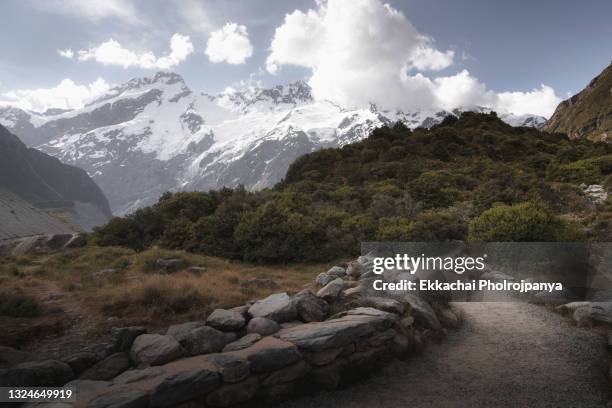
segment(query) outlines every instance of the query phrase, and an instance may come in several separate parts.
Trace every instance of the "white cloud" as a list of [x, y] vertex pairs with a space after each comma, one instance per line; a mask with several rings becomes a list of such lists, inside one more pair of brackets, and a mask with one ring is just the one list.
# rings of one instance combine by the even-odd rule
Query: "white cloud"
[[529, 92], [503, 92], [498, 94], [498, 109], [503, 110], [517, 114], [529, 114], [527, 113], [537, 114], [546, 117], [550, 117], [561, 100], [555, 93], [554, 89], [541, 83], [540, 89], [534, 89]]
[[412, 66], [417, 69], [422, 71], [429, 70], [441, 70], [451, 66], [454, 61], [454, 51], [450, 50], [443, 52], [430, 47], [418, 47], [414, 52], [411, 61]]
[[72, 49], [68, 48], [64, 49], [58, 49], [57, 52], [59, 55], [65, 58], [71, 59], [74, 57], [74, 53]]
[[88, 20], [96, 23], [103, 19], [110, 18], [116, 18], [126, 23], [136, 25], [143, 24], [143, 21], [133, 4], [131, 0], [106, 0], [94, 1], [72, 0], [31, 0], [31, 3], [38, 9], [48, 12], [74, 16]]
[[207, 42], [207, 46], [205, 52], [208, 56], [210, 61], [214, 63], [226, 62], [230, 64], [244, 64], [246, 60], [253, 54], [253, 48], [248, 35], [247, 28], [243, 25], [239, 25], [235, 23], [227, 23], [220, 29], [212, 32]]
[[549, 115], [559, 99], [549, 86], [531, 92], [495, 93], [465, 70], [453, 75], [442, 77], [430, 77], [428, 72], [444, 69], [453, 65], [455, 54], [452, 50], [442, 51], [435, 48], [433, 38], [418, 32], [409, 20], [399, 11], [379, 0], [318, 0], [316, 9], [311, 9], [305, 12], [298, 10], [286, 15], [283, 24], [276, 29], [270, 48], [270, 53], [266, 61], [266, 70], [274, 74], [284, 65], [293, 65], [309, 68], [313, 71], [309, 81], [315, 98], [332, 100], [347, 106], [367, 106], [372, 103], [385, 108], [412, 109], [452, 109], [458, 107], [468, 108], [476, 106], [485, 106], [505, 112], [520, 113], [526, 109], [535, 114]]
[[28, 89], [22, 89], [9, 91], [2, 94], [0, 100], [0, 105], [9, 105], [16, 106], [23, 109], [42, 112], [50, 108], [72, 109], [82, 107], [87, 103], [107, 92], [110, 88], [109, 84], [102, 78], [97, 78], [93, 83], [82, 85], [78, 85], [70, 79], [64, 79], [57, 85], [50, 88]]
[[118, 41], [111, 39], [95, 47], [85, 50], [78, 51], [78, 57], [79, 61], [84, 61], [93, 60], [106, 65], [112, 65], [121, 66], [124, 68], [137, 67], [145, 69], [170, 69], [182, 62], [188, 56], [193, 53], [194, 49], [189, 37], [175, 33], [170, 40], [170, 53], [166, 56], [160, 57], [156, 57], [153, 52], [148, 51], [140, 53], [130, 50], [122, 46]]

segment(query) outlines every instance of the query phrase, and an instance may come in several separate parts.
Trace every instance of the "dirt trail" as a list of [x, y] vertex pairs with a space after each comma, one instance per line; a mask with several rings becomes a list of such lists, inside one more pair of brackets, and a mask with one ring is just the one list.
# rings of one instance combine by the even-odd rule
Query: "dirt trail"
[[36, 297], [44, 304], [46, 309], [56, 308], [60, 314], [56, 317], [61, 319], [64, 328], [61, 332], [37, 337], [23, 345], [22, 349], [52, 358], [59, 358], [88, 346], [87, 334], [93, 331], [95, 327], [95, 321], [89, 308], [80, 301], [73, 298], [70, 293], [65, 293], [55, 281], [39, 281], [37, 286], [31, 288], [31, 294]]
[[439, 344], [431, 345], [422, 353], [407, 361], [395, 361], [370, 378], [343, 390], [320, 393], [283, 404], [285, 408], [344, 407], [386, 408], [391, 407], [433, 407], [437, 408], [458, 407], [478, 408], [483, 407], [569, 407], [605, 407], [608, 398], [607, 361], [604, 338], [589, 331], [568, 325], [564, 319], [539, 306], [516, 302], [490, 303], [473, 303], [454, 304], [464, 315], [466, 323], [461, 330], [449, 334], [448, 339]]

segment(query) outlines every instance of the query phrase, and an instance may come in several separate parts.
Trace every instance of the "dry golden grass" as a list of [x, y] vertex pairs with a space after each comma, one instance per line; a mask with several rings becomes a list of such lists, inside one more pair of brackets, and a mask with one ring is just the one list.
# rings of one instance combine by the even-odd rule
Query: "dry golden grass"
[[[88, 331], [104, 333], [112, 326], [132, 324], [142, 324], [153, 327], [195, 319], [204, 319], [214, 308], [227, 308], [242, 305], [250, 300], [262, 298], [272, 293], [283, 291], [294, 293], [312, 283], [317, 274], [335, 264], [300, 264], [265, 266], [253, 265], [179, 251], [171, 251], [154, 248], [138, 253], [122, 248], [89, 247], [48, 254], [36, 254], [4, 258], [0, 264], [0, 284], [8, 290], [16, 290], [42, 300], [53, 294], [63, 295], [60, 300], [53, 303], [54, 307], [63, 309], [68, 318], [73, 314], [87, 315]], [[184, 268], [170, 274], [155, 268], [155, 259], [181, 258], [186, 266], [203, 266], [207, 271], [196, 277]], [[266, 278], [274, 280], [278, 284], [278, 288], [241, 289], [240, 282], [250, 278]], [[102, 279], [96, 279], [92, 273], [110, 268], [117, 271]]]

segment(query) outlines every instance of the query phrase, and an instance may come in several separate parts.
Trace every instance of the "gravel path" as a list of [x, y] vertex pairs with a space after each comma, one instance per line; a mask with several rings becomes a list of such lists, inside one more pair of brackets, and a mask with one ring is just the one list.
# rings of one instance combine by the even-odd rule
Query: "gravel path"
[[467, 407], [472, 408], [487, 407], [582, 407], [605, 407], [608, 397], [607, 372], [607, 359], [604, 339], [597, 334], [568, 325], [562, 318], [538, 306], [518, 302], [480, 303], [457, 303], [454, 307], [462, 312], [466, 322], [460, 331], [450, 333], [447, 340], [430, 346], [422, 353], [406, 361], [395, 360], [381, 371], [368, 379], [343, 390], [319, 393], [282, 404], [283, 408], [365, 407], [369, 408], [406, 407]]

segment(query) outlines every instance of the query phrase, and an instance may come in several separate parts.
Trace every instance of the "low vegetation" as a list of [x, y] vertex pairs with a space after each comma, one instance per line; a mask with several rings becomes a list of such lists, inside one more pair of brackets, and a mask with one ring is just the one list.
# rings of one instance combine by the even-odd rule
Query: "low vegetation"
[[354, 254], [359, 251], [359, 242], [369, 240], [439, 241], [451, 240], [540, 241], [602, 239], [609, 235], [612, 206], [608, 204], [596, 206], [584, 194], [580, 184], [612, 184], [612, 149], [611, 145], [583, 140], [569, 140], [565, 135], [544, 133], [532, 128], [513, 128], [499, 120], [495, 114], [464, 113], [460, 118], [448, 117], [435, 128], [410, 130], [401, 124], [375, 130], [366, 140], [336, 149], [328, 149], [305, 155], [292, 164], [284, 180], [272, 189], [249, 193], [242, 188], [206, 192], [167, 193], [155, 204], [122, 218], [115, 218], [95, 232], [93, 241], [102, 246], [123, 246], [139, 251], [155, 246], [259, 263], [275, 263], [302, 261], [324, 261]]
[[0, 294], [0, 316], [5, 316], [18, 318], [23, 317], [36, 317], [42, 314], [42, 307], [39, 301], [33, 297], [20, 292], [15, 293], [15, 292], [2, 291]]
[[[29, 254], [3, 258], [0, 267], [0, 318], [3, 328], [0, 338], [0, 344], [16, 344], [30, 337], [44, 335], [49, 331], [57, 332], [63, 329], [59, 324], [78, 325], [83, 336], [107, 335], [112, 326], [141, 325], [156, 327], [189, 320], [204, 319], [214, 308], [228, 308], [244, 304], [251, 299], [262, 298], [274, 292], [283, 291], [294, 293], [300, 290], [319, 273], [329, 268], [332, 263], [316, 264], [294, 264], [290, 266], [259, 266], [176, 250], [153, 248], [137, 252], [131, 249], [116, 247], [101, 247], [92, 245], [84, 248], [65, 250], [53, 253]], [[183, 265], [170, 271], [155, 265], [157, 259], [180, 259]], [[262, 279], [271, 285], [249, 285], [248, 279]], [[191, 265], [200, 267], [197, 273], [188, 270]]]

